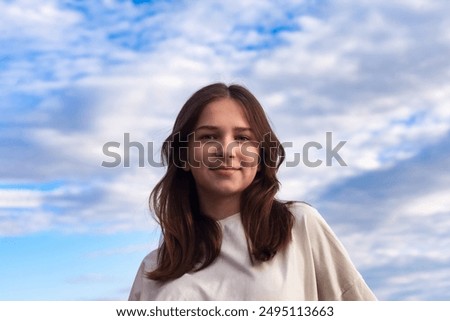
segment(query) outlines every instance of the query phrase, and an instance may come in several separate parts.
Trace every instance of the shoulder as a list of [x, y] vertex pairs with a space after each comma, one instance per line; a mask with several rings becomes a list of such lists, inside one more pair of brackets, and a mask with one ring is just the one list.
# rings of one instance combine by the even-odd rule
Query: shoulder
[[142, 259], [141, 267], [144, 273], [145, 272], [150, 272], [157, 268], [158, 253], [158, 249], [155, 249], [145, 256], [143, 260]]
[[342, 245], [331, 228], [316, 208], [305, 202], [296, 201], [287, 203], [288, 208], [294, 217], [294, 227], [293, 229], [294, 233], [300, 233], [302, 236], [307, 238], [309, 243], [314, 247], [321, 246], [325, 243], [334, 244], [338, 247], [342, 248]]
[[287, 201], [289, 202], [285, 202], [285, 203], [294, 216], [310, 215], [314, 215], [319, 212], [311, 205], [306, 202], [302, 201]]
[[141, 263], [137, 272], [132, 286], [130, 292], [128, 300], [142, 300], [143, 296], [146, 292], [146, 287], [150, 281], [146, 277], [146, 273], [153, 271], [157, 266], [158, 250], [154, 250], [144, 257]]
[[309, 204], [305, 202], [299, 201], [293, 201], [286, 203], [289, 210], [294, 217], [296, 223], [301, 223], [311, 225], [321, 225], [325, 224], [326, 225], [325, 221], [321, 215], [316, 208]]
[[293, 202], [288, 207], [295, 218], [293, 233], [293, 238], [303, 244], [303, 248], [307, 248], [311, 255], [316, 276], [318, 290], [319, 300], [372, 300], [376, 298], [368, 287], [355, 267], [342, 243], [338, 239], [335, 234], [316, 209], [310, 205], [302, 202]]

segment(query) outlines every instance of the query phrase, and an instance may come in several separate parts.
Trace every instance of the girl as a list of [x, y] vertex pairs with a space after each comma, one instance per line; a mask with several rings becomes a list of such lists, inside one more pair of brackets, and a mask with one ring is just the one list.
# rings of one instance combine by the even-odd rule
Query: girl
[[142, 262], [131, 290], [129, 300], [375, 300], [375, 297], [351, 262], [345, 250], [318, 212], [303, 202], [282, 202], [274, 198], [280, 186], [276, 174], [285, 157], [284, 149], [274, 133], [259, 102], [248, 90], [241, 86], [216, 83], [205, 87], [193, 94], [181, 109], [170, 135], [162, 146], [162, 157], [168, 171], [151, 193], [150, 202], [162, 230], [162, 241], [158, 249], [150, 253]]

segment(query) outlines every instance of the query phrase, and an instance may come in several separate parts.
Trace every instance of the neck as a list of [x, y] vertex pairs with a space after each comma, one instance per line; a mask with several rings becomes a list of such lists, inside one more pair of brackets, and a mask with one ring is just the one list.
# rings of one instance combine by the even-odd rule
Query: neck
[[240, 211], [240, 194], [236, 194], [228, 197], [217, 197], [203, 196], [203, 197], [199, 195], [199, 202], [201, 211], [206, 215], [215, 220], [220, 220], [230, 216]]

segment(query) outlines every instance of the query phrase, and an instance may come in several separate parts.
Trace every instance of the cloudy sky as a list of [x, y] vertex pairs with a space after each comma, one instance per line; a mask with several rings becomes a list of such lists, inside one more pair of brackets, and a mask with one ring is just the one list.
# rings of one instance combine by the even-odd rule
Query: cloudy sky
[[[450, 149], [450, 18], [450, 2], [445, 0], [237, 1], [150, 1], [106, 0], [101, 1], [5, 0], [0, 2], [0, 293], [2, 300], [125, 300], [141, 259], [159, 242], [158, 229], [147, 207], [148, 194], [165, 170], [153, 164], [159, 161], [159, 146], [168, 133], [181, 106], [196, 89], [216, 81], [244, 84], [259, 98], [281, 140], [287, 144], [288, 162], [280, 169], [281, 199], [305, 200], [317, 207], [347, 248], [355, 264], [380, 300], [450, 300], [450, 291]], [[309, 167], [303, 160], [303, 146], [309, 142], [320, 143], [324, 148], [308, 155], [310, 161], [323, 160], [319, 166]], [[326, 146], [333, 147], [344, 141], [339, 153], [347, 167], [336, 161], [326, 164]], [[121, 156], [121, 164], [115, 167], [101, 166], [114, 160], [102, 147], [112, 141], [121, 145], [110, 150]], [[125, 140], [142, 143], [141, 166], [137, 147], [124, 148]], [[130, 163], [125, 167], [124, 156], [129, 150]]]

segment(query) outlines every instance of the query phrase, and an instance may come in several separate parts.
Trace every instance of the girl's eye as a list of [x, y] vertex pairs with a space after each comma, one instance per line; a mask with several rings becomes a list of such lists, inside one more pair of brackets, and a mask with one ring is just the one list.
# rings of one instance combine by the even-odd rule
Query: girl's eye
[[251, 139], [247, 136], [237, 136], [235, 139], [238, 141], [248, 141]]
[[206, 135], [202, 135], [200, 138], [200, 140], [204, 141], [215, 140], [216, 138], [216, 136], [211, 134], [204, 134]]

